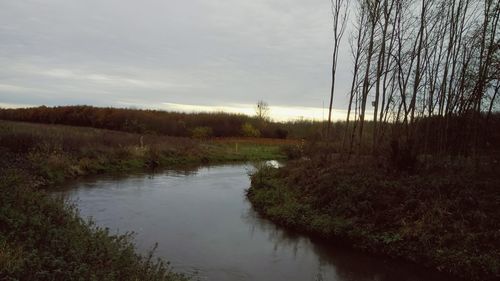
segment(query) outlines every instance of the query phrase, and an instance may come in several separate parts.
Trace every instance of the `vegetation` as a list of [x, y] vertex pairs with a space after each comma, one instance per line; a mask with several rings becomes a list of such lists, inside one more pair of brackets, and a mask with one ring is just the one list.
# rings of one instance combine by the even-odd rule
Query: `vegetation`
[[153, 259], [152, 253], [147, 257], [136, 255], [130, 234], [124, 235], [113, 235], [108, 230], [97, 227], [91, 222], [87, 222], [80, 218], [75, 210], [59, 199], [52, 198], [32, 187], [30, 182], [22, 178], [18, 172], [2, 171], [0, 175], [0, 228], [0, 280], [164, 280], [173, 281], [188, 280], [183, 276], [172, 272], [167, 263]]
[[280, 225], [355, 247], [368, 252], [402, 258], [470, 280], [497, 280], [500, 276], [500, 245], [499, 240], [500, 210], [499, 206], [500, 196], [498, 189], [500, 185], [498, 158], [484, 160], [481, 174], [473, 171], [474, 162], [464, 167], [452, 158], [434, 167], [419, 168], [418, 173], [402, 173], [374, 162], [369, 159], [344, 162], [337, 158], [326, 159], [316, 154], [315, 158], [291, 161], [281, 169], [264, 168], [252, 176], [252, 186], [248, 192], [248, 198], [259, 213]]
[[[488, 133], [491, 129], [490, 117], [498, 107], [498, 94], [500, 90], [500, 50], [498, 26], [500, 18], [500, 5], [498, 1], [456, 0], [423, 0], [419, 1], [399, 0], [370, 1], [359, 0], [355, 4], [354, 31], [351, 35], [354, 73], [349, 98], [347, 122], [352, 123], [343, 134], [349, 153], [359, 153], [368, 147], [375, 156], [391, 143], [413, 155], [425, 153], [455, 154], [468, 155], [476, 153], [487, 144]], [[437, 150], [427, 150], [425, 146], [415, 146], [418, 138], [426, 143], [434, 143]], [[365, 139], [367, 121], [372, 123], [371, 140]], [[337, 7], [344, 1], [335, 1]], [[370, 102], [373, 107], [373, 113], [370, 108]]]
[[[474, 154], [464, 155], [451, 149], [447, 154], [441, 153], [437, 142], [440, 132], [435, 130], [427, 135], [428, 143], [423, 136], [417, 136], [414, 146], [415, 151], [428, 151], [420, 154], [413, 153], [393, 143], [382, 147], [377, 155], [373, 155], [369, 145], [373, 135], [373, 123], [368, 121], [361, 148], [351, 155], [351, 150], [345, 148], [342, 135], [346, 130], [347, 123], [338, 123], [331, 128], [338, 137], [333, 140], [325, 140], [320, 137], [311, 139], [305, 144], [286, 145], [284, 152], [291, 161], [281, 169], [264, 168], [254, 175], [248, 197], [258, 212], [276, 223], [326, 239], [354, 246], [368, 252], [402, 258], [470, 280], [497, 280], [500, 276], [500, 246], [498, 236], [500, 191], [499, 165], [500, 161], [500, 114], [490, 114], [488, 133], [483, 147]], [[449, 126], [455, 128], [453, 138], [460, 138], [460, 120], [450, 118]], [[433, 127], [438, 120], [427, 118], [418, 121], [421, 126]]]
[[[254, 175], [248, 197], [258, 212], [277, 223], [327, 239], [347, 243], [369, 252], [403, 258], [471, 280], [500, 280], [500, 204], [499, 179], [500, 145], [500, 119], [498, 97], [500, 89], [500, 50], [498, 26], [500, 19], [500, 2], [468, 0], [387, 0], [381, 1], [357, 0], [351, 5], [349, 0], [334, 0], [332, 5], [334, 41], [330, 111], [334, 93], [337, 52], [346, 22], [355, 23], [350, 39], [353, 58], [353, 73], [346, 122], [326, 126], [305, 146], [288, 146], [284, 152], [294, 160], [281, 169], [263, 168]], [[353, 9], [354, 20], [346, 21], [348, 7]]]
[[158, 168], [184, 164], [188, 165], [226, 161], [272, 159], [281, 157], [279, 146], [287, 141], [278, 140], [220, 139], [202, 142], [194, 139], [149, 135], [140, 135], [99, 129], [0, 121], [0, 222], [0, 280], [187, 280], [184, 276], [172, 273], [167, 263], [154, 259], [152, 254], [147, 257], [137, 255], [131, 242], [131, 235], [115, 235], [80, 218], [76, 210], [59, 199], [49, 195], [44, 191], [56, 186], [67, 179], [90, 174], [131, 171]]
[[132, 171], [147, 168], [167, 167], [172, 165], [187, 164], [216, 163], [230, 160], [239, 161], [282, 158], [279, 145], [294, 142], [288, 141], [271, 140], [258, 142], [251, 139], [217, 139], [201, 141], [196, 139], [149, 135], [143, 135], [98, 129], [51, 125], [38, 125], [26, 123], [0, 121], [0, 148], [22, 156], [30, 161], [29, 167], [41, 178], [49, 181], [40, 184], [46, 186], [59, 183], [68, 178], [89, 174]]
[[[267, 104], [260, 102], [259, 116], [253, 117], [241, 114], [217, 113], [185, 113], [150, 110], [125, 109], [113, 108], [101, 108], [89, 106], [76, 106], [42, 107], [14, 109], [0, 109], [0, 119], [14, 121], [19, 121], [50, 124], [56, 124], [107, 129], [132, 133], [164, 135], [182, 137], [198, 137], [199, 133], [207, 137], [237, 137], [248, 136], [247, 128], [253, 128], [250, 136], [258, 136], [266, 138], [277, 138], [286, 139], [293, 128], [292, 123], [285, 123], [271, 122], [268, 115], [269, 110]], [[297, 137], [306, 137], [298, 131], [291, 134]]]
[[[10, 276], [18, 276], [27, 263], [33, 270], [35, 278], [44, 279], [48, 267], [54, 275], [69, 268], [71, 276], [86, 277], [89, 271], [93, 278], [116, 278], [125, 265], [131, 272], [127, 277], [133, 278], [140, 269], [159, 278], [171, 278], [162, 266], [134, 255], [124, 238], [116, 238], [79, 220], [72, 210], [37, 191], [39, 187], [50, 186], [67, 178], [85, 174], [159, 167], [182, 163], [196, 163], [248, 159], [277, 158], [282, 152], [276, 145], [237, 139], [218, 139], [222, 137], [307, 138], [310, 143], [290, 142], [282, 151], [293, 160], [281, 169], [263, 168], [253, 176], [248, 197], [259, 212], [277, 223], [325, 238], [348, 243], [367, 251], [406, 259], [472, 280], [498, 280], [500, 276], [500, 195], [499, 191], [500, 131], [499, 97], [500, 87], [500, 46], [499, 42], [500, 2], [491, 0], [382, 0], [332, 0], [334, 42], [332, 76], [328, 123], [300, 121], [283, 123], [270, 122], [268, 104], [259, 100], [255, 117], [221, 113], [202, 113], [192, 114], [146, 110], [118, 109], [83, 106], [0, 109], [0, 119], [109, 129], [113, 131], [69, 127], [37, 126], [1, 122], [0, 147], [5, 158], [2, 169], [5, 184], [0, 224], [7, 231], [0, 236], [0, 265], [5, 265]], [[333, 125], [331, 121], [339, 43], [348, 23], [355, 24], [350, 38], [353, 60], [353, 73], [346, 121]], [[98, 261], [111, 260], [110, 273], [83, 259], [95, 256]], [[99, 242], [79, 242], [85, 230], [88, 234], [84, 237], [98, 237]], [[82, 258], [78, 253], [83, 249], [95, 249]], [[91, 247], [101, 242], [106, 253]], [[68, 235], [68, 242], [56, 240], [61, 235]], [[43, 220], [55, 227], [43, 229]], [[54, 232], [41, 238], [34, 233]], [[21, 183], [14, 175], [23, 175]]]
[[249, 123], [244, 123], [242, 127], [242, 132], [243, 136], [248, 137], [259, 137], [260, 135], [260, 131], [255, 128]]
[[197, 127], [192, 130], [192, 137], [198, 139], [207, 139], [213, 136], [213, 132], [212, 128], [208, 127]]

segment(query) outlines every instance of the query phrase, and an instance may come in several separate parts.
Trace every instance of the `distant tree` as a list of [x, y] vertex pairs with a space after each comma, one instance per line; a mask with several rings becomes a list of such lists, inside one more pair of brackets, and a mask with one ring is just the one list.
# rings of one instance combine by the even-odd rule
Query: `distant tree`
[[270, 109], [268, 103], [262, 100], [260, 100], [257, 102], [256, 109], [256, 115], [259, 120], [264, 121], [269, 121], [270, 117], [269, 115], [270, 113]]

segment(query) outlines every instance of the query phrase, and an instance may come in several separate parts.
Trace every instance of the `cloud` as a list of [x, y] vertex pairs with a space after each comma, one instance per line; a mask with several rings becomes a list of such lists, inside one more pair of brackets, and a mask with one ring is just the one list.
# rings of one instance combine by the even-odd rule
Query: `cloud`
[[[138, 105], [159, 106], [166, 103], [181, 104], [214, 108], [231, 104], [253, 104], [261, 98], [277, 108], [287, 108], [289, 119], [303, 113], [292, 108], [319, 108], [328, 101], [330, 84], [331, 30], [329, 2], [322, 0], [300, 1], [263, 0], [245, 1], [221, 0], [146, 0], [142, 1], [124, 0], [19, 0], [0, 2], [0, 64], [0, 84], [9, 86], [0, 87], [0, 102], [16, 104], [39, 104], [56, 105], [82, 103], [104, 106], [121, 106], [122, 102], [134, 101]], [[337, 108], [345, 109], [350, 77], [349, 50], [346, 39], [342, 49], [335, 103]]]
[[[252, 116], [256, 114], [255, 104], [222, 104], [215, 106], [192, 104], [171, 103], [153, 104], [148, 104], [140, 103], [140, 101], [121, 101], [117, 104], [122, 107], [131, 108], [135, 108], [139, 105], [140, 108], [147, 108], [159, 110], [193, 113], [194, 112], [223, 112], [240, 114], [244, 114]], [[269, 106], [270, 114], [275, 121], [291, 121], [305, 119], [318, 121], [322, 121], [327, 119], [328, 110], [324, 108], [312, 107], [275, 106]], [[347, 110], [335, 109], [332, 112], [332, 117], [337, 120], [346, 118]]]

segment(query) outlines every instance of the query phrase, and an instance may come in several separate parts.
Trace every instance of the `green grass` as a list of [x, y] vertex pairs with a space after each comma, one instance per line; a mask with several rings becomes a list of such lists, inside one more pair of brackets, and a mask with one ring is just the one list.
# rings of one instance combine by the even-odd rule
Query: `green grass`
[[249, 144], [247, 143], [239, 144], [223, 143], [213, 143], [205, 145], [208, 152], [207, 157], [212, 162], [242, 161], [269, 160], [275, 160], [284, 159], [284, 156], [280, 147], [276, 145]]

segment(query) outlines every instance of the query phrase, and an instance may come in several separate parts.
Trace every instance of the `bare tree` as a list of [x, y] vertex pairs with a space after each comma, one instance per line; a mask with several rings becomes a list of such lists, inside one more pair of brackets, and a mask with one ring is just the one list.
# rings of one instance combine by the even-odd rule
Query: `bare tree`
[[332, 58], [332, 79], [330, 97], [328, 119], [326, 136], [330, 139], [331, 120], [335, 87], [336, 72], [337, 68], [338, 60], [339, 49], [341, 40], [345, 31], [347, 21], [348, 17], [348, 12], [349, 4], [350, 0], [331, 0], [331, 11], [333, 19], [333, 38], [334, 40]]
[[370, 73], [372, 61], [373, 56], [375, 52], [375, 33], [378, 21], [380, 17], [380, 1], [363, 0], [363, 4], [367, 8], [363, 10], [366, 11], [368, 20], [367, 22], [369, 30], [368, 49], [365, 58], [365, 63], [366, 63], [362, 89], [361, 100], [360, 118], [359, 135], [359, 139], [358, 146], [361, 150], [363, 135], [364, 124], [365, 120], [366, 106], [368, 95], [372, 86], [370, 82]]
[[[346, 142], [349, 136], [350, 143], [349, 150], [349, 156], [351, 153], [354, 139], [354, 135], [356, 127], [357, 122], [355, 122], [354, 127], [351, 134], [349, 134], [349, 126], [351, 118], [351, 114], [353, 107], [353, 102], [355, 102], [358, 91], [360, 78], [360, 72], [362, 64], [361, 62], [362, 58], [363, 48], [362, 42], [364, 42], [366, 35], [366, 13], [362, 10], [364, 6], [360, 6], [357, 12], [357, 17], [356, 24], [355, 28], [356, 32], [350, 39], [351, 50], [353, 57], [354, 68], [353, 69], [353, 76], [349, 96], [349, 100], [347, 116], [345, 129], [342, 144], [345, 149]], [[357, 111], [354, 115], [357, 121]], [[354, 108], [357, 110], [357, 107]]]
[[269, 113], [270, 115], [270, 109], [268, 103], [262, 100], [259, 100], [256, 105], [255, 111], [256, 109], [256, 114], [257, 118], [261, 121], [267, 122], [270, 118]]
[[[381, 17], [379, 23], [381, 27], [380, 50], [379, 50], [377, 66], [376, 75], [376, 79], [374, 109], [373, 121], [374, 125], [373, 132], [373, 150], [375, 153], [378, 139], [378, 116], [379, 106], [380, 100], [381, 82], [386, 82], [387, 76], [384, 76], [384, 81], [382, 81], [383, 73], [386, 66], [386, 57], [387, 53], [386, 49], [387, 45], [387, 39], [389, 27], [391, 24], [391, 14], [393, 9], [395, 5], [395, 0], [390, 1], [388, 0], [384, 0], [382, 5], [383, 17]], [[392, 47], [392, 39], [389, 44], [389, 49], [393, 48]], [[384, 105], [384, 101], [382, 101], [382, 108]], [[381, 109], [381, 115], [383, 115], [383, 111]], [[382, 100], [385, 98], [383, 95]], [[385, 94], [385, 91], [382, 92]]]
[[[500, 73], [500, 35], [499, 31], [500, 11], [500, 2], [492, 0], [358, 0], [356, 27], [352, 36], [351, 47], [353, 54], [354, 71], [349, 96], [348, 116], [343, 145], [350, 138], [351, 144], [356, 141], [359, 154], [371, 141], [374, 155], [387, 140], [386, 136], [404, 146], [408, 153], [418, 153], [417, 149], [423, 149], [428, 153], [469, 152], [481, 142], [485, 142], [487, 124], [498, 100]], [[371, 97], [374, 111], [370, 129], [372, 139], [363, 136], [366, 123], [367, 103]], [[350, 126], [352, 110], [355, 115], [354, 124]]]

